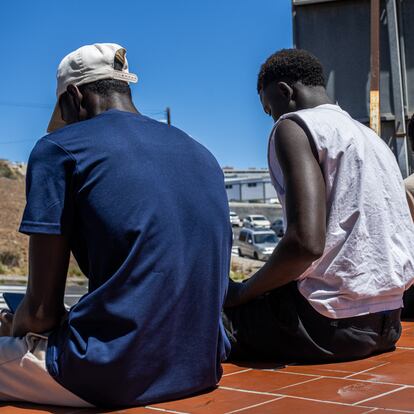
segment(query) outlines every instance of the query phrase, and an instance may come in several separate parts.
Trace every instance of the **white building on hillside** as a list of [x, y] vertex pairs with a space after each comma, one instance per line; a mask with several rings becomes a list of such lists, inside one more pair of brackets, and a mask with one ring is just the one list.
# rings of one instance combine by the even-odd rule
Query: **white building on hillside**
[[230, 201], [249, 202], [258, 202], [269, 203], [277, 201], [277, 195], [272, 185], [269, 173], [267, 169], [257, 169], [237, 170], [229, 168], [222, 168], [225, 176], [225, 185], [229, 202]]

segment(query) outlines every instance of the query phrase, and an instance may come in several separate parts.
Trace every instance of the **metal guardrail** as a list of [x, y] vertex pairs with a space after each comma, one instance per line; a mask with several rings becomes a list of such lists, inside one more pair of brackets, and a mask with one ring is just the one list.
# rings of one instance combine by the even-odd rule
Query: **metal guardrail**
[[[86, 288], [83, 287], [69, 286], [65, 294], [65, 304], [69, 307], [77, 303], [84, 293], [86, 293]], [[16, 293], [25, 293], [26, 289], [25, 285], [5, 284], [0, 286], [0, 309], [7, 307], [4, 301], [3, 297], [3, 293], [7, 292]]]

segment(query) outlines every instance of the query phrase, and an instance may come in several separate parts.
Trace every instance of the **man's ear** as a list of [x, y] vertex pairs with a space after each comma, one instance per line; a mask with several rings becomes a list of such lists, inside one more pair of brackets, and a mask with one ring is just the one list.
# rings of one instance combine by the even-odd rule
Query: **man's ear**
[[294, 92], [293, 88], [286, 83], [287, 82], [278, 82], [278, 87], [283, 96], [285, 97], [288, 102], [290, 102], [293, 98]]
[[68, 93], [69, 99], [70, 99], [74, 109], [80, 114], [82, 101], [83, 100], [83, 96], [77, 86], [73, 85], [74, 84], [69, 84], [67, 87], [66, 92]]

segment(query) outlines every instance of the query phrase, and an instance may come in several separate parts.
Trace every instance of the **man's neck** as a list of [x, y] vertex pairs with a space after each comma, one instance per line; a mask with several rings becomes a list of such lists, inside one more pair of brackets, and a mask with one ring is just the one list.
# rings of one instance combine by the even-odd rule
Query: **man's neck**
[[98, 115], [109, 110], [113, 109], [125, 112], [139, 113], [137, 109], [130, 98], [119, 94], [115, 94], [109, 98], [105, 98], [101, 99], [95, 101], [93, 107], [88, 111], [91, 115], [93, 117]]
[[296, 102], [298, 110], [302, 109], [306, 109], [313, 108], [320, 105], [328, 104], [332, 104], [331, 100], [328, 96], [324, 87], [309, 87], [301, 85], [297, 89], [297, 95]]

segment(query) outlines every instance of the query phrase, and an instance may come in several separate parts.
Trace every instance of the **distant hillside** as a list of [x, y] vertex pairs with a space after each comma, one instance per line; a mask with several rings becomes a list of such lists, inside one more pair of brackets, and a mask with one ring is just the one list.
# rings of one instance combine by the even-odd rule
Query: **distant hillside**
[[0, 159], [0, 177], [4, 178], [15, 179], [23, 178], [25, 176], [26, 170], [26, 165], [22, 163], [12, 163], [6, 160], [4, 160]]
[[[26, 169], [24, 164], [15, 164], [4, 160], [0, 160], [0, 274], [26, 275], [28, 267], [28, 237], [17, 232], [25, 205], [25, 177]], [[73, 257], [70, 264], [69, 274], [75, 276], [82, 275]]]
[[17, 274], [25, 274], [27, 267], [27, 237], [17, 232], [21, 217], [25, 204], [25, 185], [24, 176], [17, 173], [9, 168], [3, 160], [0, 164], [0, 274], [10, 273]]

